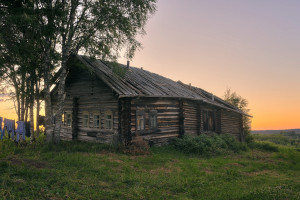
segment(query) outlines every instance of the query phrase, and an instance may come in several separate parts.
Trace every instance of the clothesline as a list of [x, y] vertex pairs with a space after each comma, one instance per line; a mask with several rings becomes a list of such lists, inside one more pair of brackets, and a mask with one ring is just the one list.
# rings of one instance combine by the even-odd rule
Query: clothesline
[[[21, 138], [24, 142], [25, 140], [25, 136], [31, 137], [30, 136], [30, 123], [28, 122], [22, 121], [18, 121], [16, 122], [18, 126], [16, 130], [15, 127], [15, 120], [12, 120], [0, 117], [0, 132], [1, 134], [0, 139], [2, 140], [5, 136], [5, 131], [7, 132], [8, 136], [8, 137], [17, 142], [21, 141]], [[3, 123], [3, 127], [2, 125]]]

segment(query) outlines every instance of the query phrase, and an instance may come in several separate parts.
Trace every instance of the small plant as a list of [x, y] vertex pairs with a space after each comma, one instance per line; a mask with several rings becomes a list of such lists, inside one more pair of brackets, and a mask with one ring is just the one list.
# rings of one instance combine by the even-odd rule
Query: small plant
[[111, 62], [106, 64], [108, 64], [108, 65], [112, 70], [112, 72], [122, 78], [124, 78], [126, 73], [128, 70], [127, 71], [126, 67], [122, 67], [121, 65], [116, 62]]

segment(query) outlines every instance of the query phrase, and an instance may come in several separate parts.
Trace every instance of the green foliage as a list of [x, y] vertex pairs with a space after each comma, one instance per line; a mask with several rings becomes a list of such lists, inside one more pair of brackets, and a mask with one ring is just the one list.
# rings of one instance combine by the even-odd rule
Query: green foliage
[[247, 128], [245, 130], [244, 128], [244, 132], [245, 142], [248, 144], [254, 142], [255, 139], [251, 133], [251, 130]]
[[[236, 107], [242, 111], [247, 114], [249, 114], [250, 110], [250, 109], [246, 108], [248, 107], [248, 101], [236, 93], [237, 92], [232, 92], [230, 88], [226, 90], [224, 96], [224, 100], [228, 103]], [[254, 138], [251, 135], [251, 118], [248, 116], [243, 115], [243, 125], [245, 142], [248, 143], [249, 143], [253, 142]]]
[[117, 75], [122, 78], [124, 78], [126, 73], [128, 70], [127, 71], [126, 67], [122, 66], [116, 62], [110, 62], [108, 63], [107, 61], [108, 66], [112, 69], [113, 73]]
[[183, 138], [179, 138], [175, 139], [173, 143], [171, 145], [177, 150], [186, 153], [190, 154], [194, 154], [206, 156], [225, 154], [229, 151], [235, 152], [246, 151], [248, 147], [244, 144], [237, 141], [233, 136], [227, 135], [216, 135], [210, 136], [203, 134], [202, 135], [194, 137], [188, 136], [184, 136]]
[[278, 152], [279, 150], [278, 146], [277, 146], [274, 144], [270, 142], [253, 142], [247, 145], [249, 146], [249, 147], [253, 149], [258, 149], [266, 151], [274, 152]]
[[[35, 0], [31, 1], [0, 1], [0, 79], [9, 80], [9, 84], [15, 87], [15, 96], [19, 119], [23, 120], [23, 107], [29, 107], [28, 105], [22, 106], [26, 102], [30, 102], [31, 108], [36, 97], [40, 93], [34, 91], [34, 87], [43, 79], [45, 90], [43, 90], [45, 103], [46, 127], [51, 126], [51, 103], [50, 92], [53, 82], [51, 73], [54, 67], [60, 66], [59, 78], [54, 76], [58, 81], [58, 108], [56, 114], [56, 123], [59, 129], [54, 129], [57, 134], [49, 133], [55, 136], [60, 134], [61, 117], [64, 107], [64, 95], [59, 95], [65, 93], [65, 85], [67, 65], [66, 64], [71, 55], [81, 52], [87, 55], [107, 60], [115, 60], [119, 57], [119, 53], [124, 49], [126, 50], [125, 56], [129, 59], [132, 59], [136, 50], [141, 47], [141, 43], [137, 40], [137, 36], [145, 34], [144, 26], [149, 18], [156, 10], [156, 0], [140, 0], [134, 1], [130, 0], [116, 1], [107, 0], [95, 1], [77, 0], [79, 1], [50, 1]], [[125, 73], [115, 66], [113, 71], [121, 76]], [[48, 137], [48, 139], [54, 138], [54, 141], [58, 141], [59, 137]]]

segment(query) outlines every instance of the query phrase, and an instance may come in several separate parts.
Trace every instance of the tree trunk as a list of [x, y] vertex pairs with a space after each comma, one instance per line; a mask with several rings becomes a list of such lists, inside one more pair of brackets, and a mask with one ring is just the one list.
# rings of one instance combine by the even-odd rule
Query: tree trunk
[[25, 116], [23, 116], [23, 120], [21, 121], [28, 121], [28, 107], [29, 109], [28, 101], [26, 101], [25, 112]]
[[50, 80], [50, 55], [51, 43], [52, 42], [48, 41], [48, 48], [45, 56], [44, 71], [44, 91], [45, 109], [45, 130], [46, 138], [47, 142], [53, 142], [53, 124], [52, 115], [53, 117], [52, 110], [51, 100], [50, 89], [51, 85]]
[[21, 103], [20, 120], [23, 121], [24, 121], [25, 115], [25, 96], [26, 98], [25, 91], [25, 75], [23, 72], [21, 80], [21, 87], [20, 91], [21, 95]]
[[39, 113], [40, 109], [39, 94], [39, 84], [37, 80], [36, 83], [36, 101], [37, 105], [36, 112], [36, 137], [39, 137]]
[[63, 56], [61, 65], [62, 69], [61, 73], [59, 77], [58, 95], [57, 111], [55, 115], [55, 119], [56, 121], [54, 131], [54, 141], [55, 143], [59, 143], [60, 139], [60, 135], [62, 122], [62, 116], [64, 107], [65, 97], [64, 93], [65, 91], [65, 82], [67, 73], [66, 72], [66, 67], [67, 57], [65, 56]]
[[15, 79], [14, 81], [14, 85], [16, 94], [17, 108], [18, 121], [22, 120], [21, 119], [21, 115], [20, 108], [21, 110], [20, 104], [21, 106], [20, 101], [20, 95], [18, 85]]
[[31, 131], [30, 142], [33, 143], [31, 142], [35, 141], [34, 128], [34, 81], [32, 76], [32, 78], [30, 87], [30, 133]]

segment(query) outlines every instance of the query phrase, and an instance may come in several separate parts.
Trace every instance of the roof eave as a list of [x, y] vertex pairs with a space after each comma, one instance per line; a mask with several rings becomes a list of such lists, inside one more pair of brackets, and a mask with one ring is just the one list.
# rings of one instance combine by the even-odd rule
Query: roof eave
[[153, 96], [145, 95], [119, 95], [118, 97], [119, 99], [124, 98], [172, 98], [183, 99], [195, 101], [200, 101], [208, 104], [213, 105], [220, 108], [237, 113], [241, 114], [248, 117], [254, 117], [250, 115], [249, 115], [240, 110], [236, 110], [232, 109], [226, 107], [213, 102], [210, 102], [206, 100], [202, 99], [191, 98], [178, 96], [169, 96], [157, 95]]

